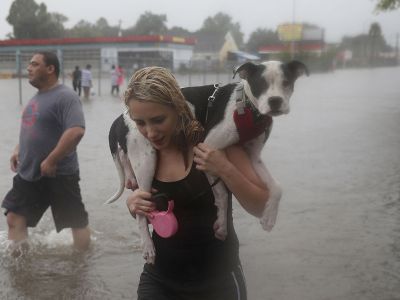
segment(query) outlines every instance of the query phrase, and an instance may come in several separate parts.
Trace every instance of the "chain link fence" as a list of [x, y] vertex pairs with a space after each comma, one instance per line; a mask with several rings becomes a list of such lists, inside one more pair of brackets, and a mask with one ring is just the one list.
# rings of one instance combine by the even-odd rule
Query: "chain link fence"
[[[138, 69], [148, 66], [160, 66], [168, 68], [173, 72], [179, 83], [183, 87], [218, 83], [225, 84], [233, 81], [233, 63], [220, 64], [219, 61], [214, 61], [210, 59], [187, 61], [179, 61], [173, 60], [172, 53], [163, 53], [160, 55], [126, 52], [118, 53], [117, 58], [115, 55], [105, 56], [100, 49], [65, 49], [61, 51], [54, 51], [60, 59], [60, 81], [67, 85], [72, 86], [72, 73], [77, 65], [82, 70], [90, 63], [93, 80], [93, 84], [92, 93], [100, 96], [111, 94], [111, 69], [112, 65], [119, 66], [123, 69], [125, 80], [121, 88], [123, 90], [132, 74]], [[0, 53], [0, 79], [15, 78], [19, 80], [19, 95], [20, 103], [22, 103], [22, 92], [28, 84], [27, 78], [27, 67], [31, 58], [38, 51], [6, 51], [2, 50]]]

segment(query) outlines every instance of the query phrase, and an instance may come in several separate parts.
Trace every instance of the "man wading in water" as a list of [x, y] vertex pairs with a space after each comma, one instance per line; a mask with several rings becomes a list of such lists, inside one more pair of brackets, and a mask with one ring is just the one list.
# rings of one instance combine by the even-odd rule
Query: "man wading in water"
[[25, 241], [28, 236], [27, 227], [35, 227], [50, 205], [57, 232], [65, 228], [71, 228], [75, 248], [79, 250], [86, 250], [90, 243], [90, 231], [88, 227], [88, 215], [82, 202], [79, 183], [79, 168], [76, 147], [85, 133], [85, 121], [79, 96], [69, 88], [58, 82], [60, 66], [56, 55], [49, 52], [39, 52], [33, 56], [27, 69], [30, 84], [38, 89], [38, 93], [31, 99], [23, 111], [19, 141], [10, 159], [11, 169], [18, 174], [13, 179], [13, 187], [5, 197], [2, 204], [7, 217], [8, 231], [8, 239], [15, 242], [15, 251], [20, 241]]

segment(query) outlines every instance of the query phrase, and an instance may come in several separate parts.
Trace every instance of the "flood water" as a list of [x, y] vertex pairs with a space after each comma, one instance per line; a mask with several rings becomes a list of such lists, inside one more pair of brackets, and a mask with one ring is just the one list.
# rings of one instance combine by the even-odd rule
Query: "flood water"
[[[235, 203], [234, 208], [235, 227], [241, 244], [241, 258], [246, 276], [249, 300], [320, 300], [337, 299], [387, 300], [400, 299], [400, 67], [368, 70], [340, 70], [333, 73], [315, 74], [298, 80], [290, 114], [275, 119], [273, 132], [263, 152], [263, 158], [272, 173], [280, 182], [284, 190], [277, 225], [271, 233], [264, 232], [257, 221]], [[124, 110], [121, 101], [107, 94], [108, 83], [102, 83], [102, 96], [93, 95], [92, 100], [83, 102], [88, 130], [78, 149], [81, 168], [81, 186], [85, 204], [89, 214], [92, 233], [92, 248], [85, 254], [75, 253], [70, 246], [72, 241], [70, 231], [55, 232], [51, 215], [48, 211], [37, 227], [30, 230], [30, 250], [19, 258], [11, 258], [7, 251], [7, 229], [4, 216], [0, 215], [0, 299], [136, 299], [136, 290], [143, 262], [136, 222], [130, 216], [125, 205], [125, 196], [115, 204], [104, 206], [104, 201], [116, 191], [118, 178], [108, 149], [108, 129], [114, 118]], [[2, 198], [11, 186], [13, 173], [9, 169], [9, 158], [18, 138], [20, 116], [22, 109], [18, 102], [18, 82], [14, 80], [0, 80], [1, 101], [0, 112], [1, 128], [0, 147], [0, 193]], [[25, 80], [22, 85], [24, 104], [35, 91]], [[187, 78], [181, 77], [181, 85], [187, 85]], [[199, 79], [197, 84], [203, 84], [205, 80]]]

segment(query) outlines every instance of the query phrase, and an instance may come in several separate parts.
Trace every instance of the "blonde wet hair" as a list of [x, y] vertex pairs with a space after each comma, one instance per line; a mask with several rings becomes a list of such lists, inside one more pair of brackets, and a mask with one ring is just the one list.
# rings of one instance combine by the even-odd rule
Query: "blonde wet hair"
[[129, 109], [129, 102], [134, 101], [151, 102], [168, 106], [173, 108], [176, 112], [179, 118], [177, 133], [177, 139], [182, 139], [185, 141], [177, 141], [180, 143], [184, 142], [184, 146], [195, 145], [203, 139], [204, 130], [199, 121], [196, 120], [194, 115], [188, 105], [175, 78], [170, 71], [162, 67], [153, 66], [140, 69], [134, 73], [130, 79], [126, 90], [123, 96], [125, 104]]

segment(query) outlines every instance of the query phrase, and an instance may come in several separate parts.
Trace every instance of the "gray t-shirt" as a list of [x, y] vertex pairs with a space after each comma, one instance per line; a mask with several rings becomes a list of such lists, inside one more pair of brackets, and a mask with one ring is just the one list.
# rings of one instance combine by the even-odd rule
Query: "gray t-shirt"
[[[49, 154], [54, 149], [65, 130], [74, 127], [85, 127], [85, 123], [84, 116], [80, 99], [76, 93], [64, 85], [61, 84], [47, 91], [37, 93], [29, 102], [26, 106], [22, 115], [19, 144], [19, 157], [20, 163], [18, 168], [18, 172], [21, 177], [28, 181], [34, 181], [40, 179], [41, 175], [40, 168], [40, 164]], [[56, 175], [68, 175], [78, 173], [79, 169], [77, 154], [75, 150], [62, 159], [57, 165]]]

